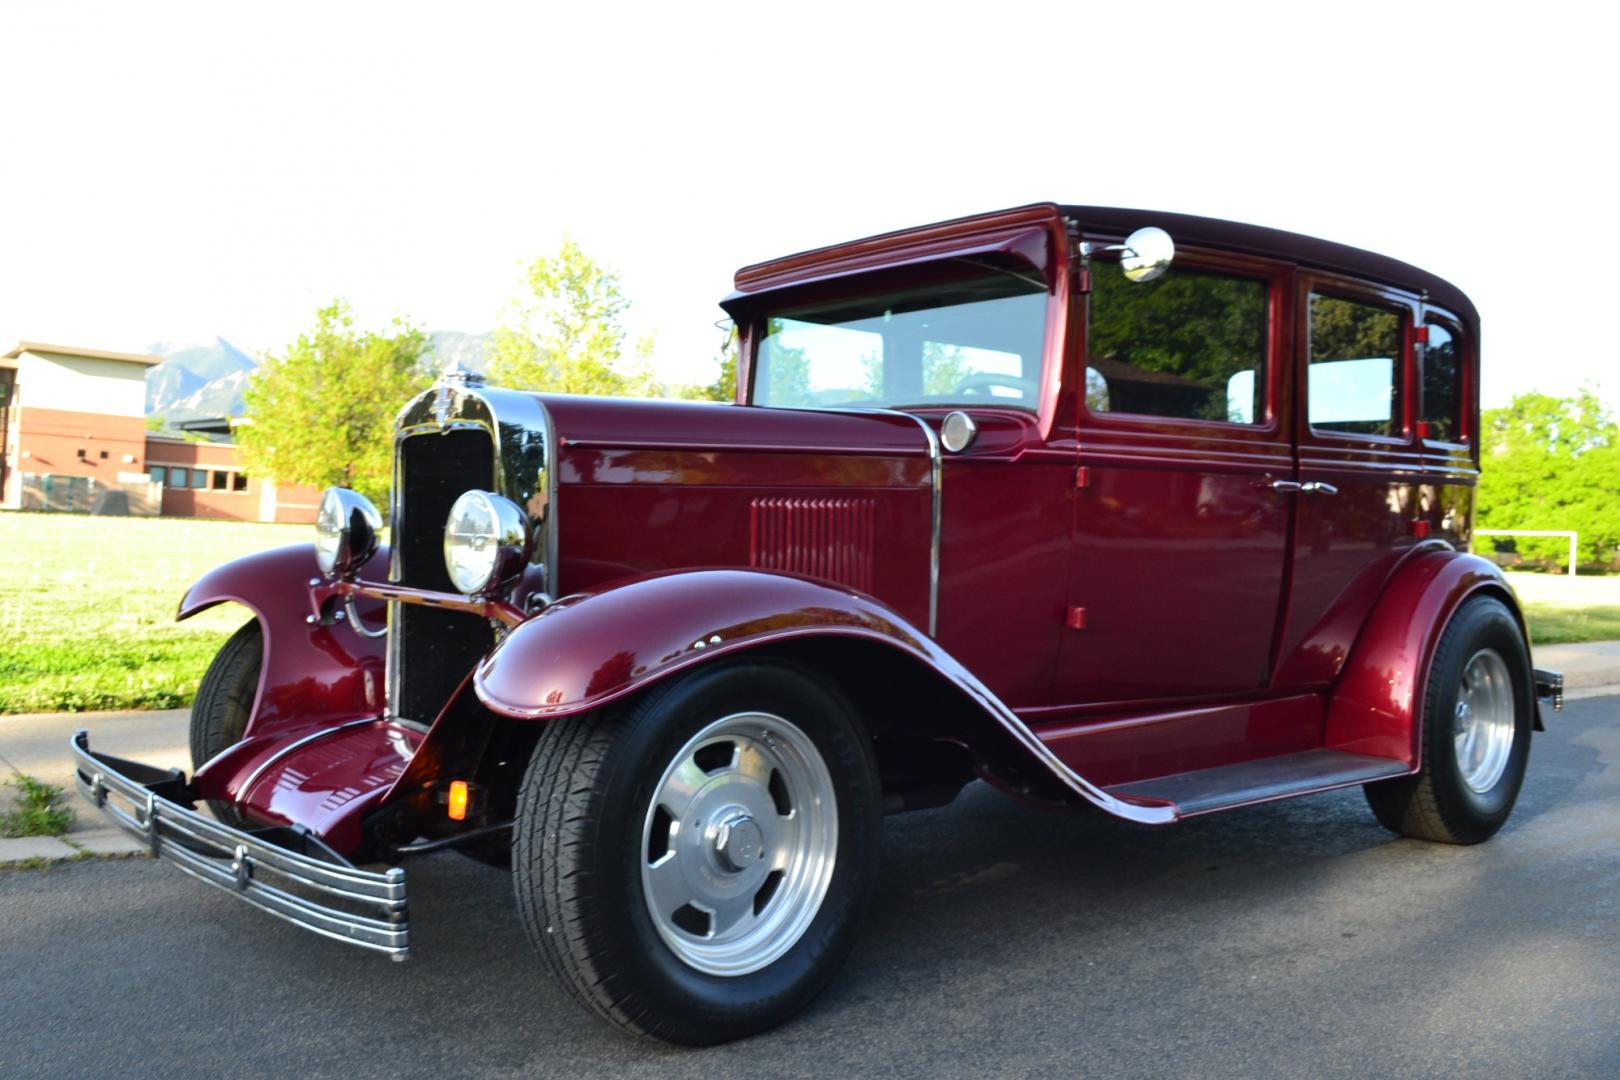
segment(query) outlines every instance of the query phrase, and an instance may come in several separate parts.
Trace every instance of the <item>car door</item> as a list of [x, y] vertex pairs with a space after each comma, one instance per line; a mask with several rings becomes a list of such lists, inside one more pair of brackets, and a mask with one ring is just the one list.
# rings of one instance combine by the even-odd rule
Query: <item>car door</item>
[[1080, 427], [1066, 623], [1056, 688], [1059, 699], [1080, 703], [1183, 699], [1256, 691], [1268, 682], [1284, 578], [1294, 476], [1289, 403], [1288, 331], [1289, 268], [1259, 260], [1188, 251], [1160, 279], [1128, 282], [1115, 262], [1097, 259], [1092, 272], [1085, 341], [1085, 403]]
[[1278, 687], [1293, 689], [1327, 685], [1337, 675], [1364, 620], [1405, 550], [1415, 541], [1416, 493], [1422, 478], [1422, 462], [1412, 423], [1412, 327], [1417, 298], [1389, 289], [1327, 275], [1303, 275], [1298, 292], [1299, 490], [1293, 547], [1292, 584], [1279, 656]]

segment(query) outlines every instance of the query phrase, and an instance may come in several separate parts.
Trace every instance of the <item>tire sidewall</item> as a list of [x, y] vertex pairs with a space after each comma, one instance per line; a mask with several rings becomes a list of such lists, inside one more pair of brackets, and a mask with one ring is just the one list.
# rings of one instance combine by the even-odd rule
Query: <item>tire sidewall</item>
[[[1463, 826], [1459, 833], [1493, 833], [1508, 819], [1525, 776], [1534, 710], [1534, 696], [1528, 653], [1520, 626], [1506, 606], [1492, 597], [1471, 600], [1457, 613], [1431, 675], [1425, 716], [1426, 746], [1437, 801], [1443, 816]], [[1486, 647], [1497, 652], [1507, 666], [1513, 687], [1514, 713], [1514, 738], [1503, 773], [1488, 792], [1475, 792], [1466, 784], [1455, 755], [1454, 740], [1457, 729], [1456, 707], [1461, 688], [1461, 675], [1471, 658]]]
[[[872, 749], [842, 697], [798, 668], [740, 661], [690, 675], [659, 696], [651, 709], [631, 713], [636, 723], [621, 746], [621, 763], [607, 780], [593, 858], [605, 924], [629, 929], [608, 946], [621, 954], [613, 958], [635, 993], [677, 1029], [670, 1033], [684, 1041], [713, 1041], [716, 1037], [733, 1038], [779, 1022], [804, 1006], [832, 976], [853, 942], [854, 932], [875, 884], [880, 828], [879, 795]], [[643, 894], [644, 823], [657, 783], [675, 755], [697, 731], [723, 716], [752, 711], [772, 713], [793, 723], [810, 738], [829, 769], [837, 802], [838, 840], [833, 876], [812, 924], [786, 953], [762, 970], [739, 976], [715, 976], [689, 967], [662, 941]]]

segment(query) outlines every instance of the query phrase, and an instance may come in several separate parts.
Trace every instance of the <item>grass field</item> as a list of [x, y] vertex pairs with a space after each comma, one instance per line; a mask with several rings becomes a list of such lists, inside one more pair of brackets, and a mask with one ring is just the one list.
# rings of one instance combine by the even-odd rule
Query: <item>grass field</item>
[[1508, 577], [1523, 604], [1529, 622], [1533, 641], [1540, 644], [1551, 644], [1620, 639], [1620, 576], [1568, 578], [1562, 575], [1511, 573]]
[[309, 540], [310, 527], [168, 518], [122, 518], [7, 512], [0, 519], [0, 713], [123, 708], [167, 708], [188, 704], [216, 648], [245, 619], [242, 608], [226, 604], [177, 625], [173, 617], [182, 594], [199, 575], [227, 560], [266, 548]]
[[[167, 708], [188, 704], [215, 650], [245, 618], [241, 608], [226, 604], [178, 625], [172, 620], [180, 597], [198, 576], [224, 561], [262, 549], [310, 540], [310, 527], [176, 519], [111, 518], [7, 512], [0, 519], [0, 713], [127, 708]], [[1527, 608], [1533, 640], [1543, 643], [1620, 639], [1620, 578], [1567, 578], [1535, 574], [1514, 574], [1510, 577]]]

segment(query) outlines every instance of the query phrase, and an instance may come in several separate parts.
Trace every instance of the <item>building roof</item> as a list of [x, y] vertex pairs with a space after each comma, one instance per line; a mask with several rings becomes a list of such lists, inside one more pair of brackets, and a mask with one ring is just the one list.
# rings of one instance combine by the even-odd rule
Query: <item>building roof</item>
[[19, 341], [11, 350], [0, 356], [0, 360], [16, 360], [23, 352], [28, 352], [130, 362], [151, 366], [161, 363], [163, 358], [157, 355], [128, 353], [64, 345], [25, 341]]

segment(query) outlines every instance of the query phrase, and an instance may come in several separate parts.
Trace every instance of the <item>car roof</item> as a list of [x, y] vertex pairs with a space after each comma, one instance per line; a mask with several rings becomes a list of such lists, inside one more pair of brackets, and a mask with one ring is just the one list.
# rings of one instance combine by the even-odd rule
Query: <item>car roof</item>
[[1477, 340], [1479, 314], [1463, 291], [1443, 278], [1396, 259], [1335, 242], [1263, 226], [1162, 211], [1072, 204], [1040, 203], [898, 230], [788, 255], [741, 268], [735, 277], [739, 292], [723, 301], [723, 306], [753, 290], [770, 291], [816, 272], [817, 266], [834, 264], [858, 249], [865, 251], [866, 270], [882, 264], [874, 254], [892, 244], [897, 250], [921, 235], [959, 229], [969, 232], [976, 223], [1033, 221], [1061, 216], [1072, 220], [1081, 231], [1121, 237], [1137, 228], [1152, 225], [1165, 229], [1179, 246], [1209, 248], [1286, 260], [1302, 266], [1357, 277], [1420, 294], [1427, 293], [1430, 301], [1461, 319], [1468, 333]]
[[1240, 253], [1280, 257], [1309, 267], [1373, 280], [1420, 294], [1426, 292], [1431, 301], [1467, 322], [1470, 333], [1477, 333], [1478, 314], [1472, 302], [1458, 287], [1437, 275], [1391, 257], [1323, 239], [1272, 228], [1205, 217], [1150, 210], [1079, 205], [1059, 205], [1061, 212], [1082, 227], [1122, 235], [1140, 227], [1152, 225], [1165, 229], [1177, 243], [1195, 247], [1211, 247]]

